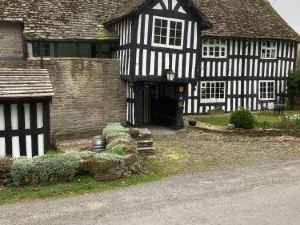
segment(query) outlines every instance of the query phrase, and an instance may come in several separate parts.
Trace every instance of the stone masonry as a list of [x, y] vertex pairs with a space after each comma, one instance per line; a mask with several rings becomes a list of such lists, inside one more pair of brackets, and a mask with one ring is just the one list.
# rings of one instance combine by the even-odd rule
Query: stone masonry
[[23, 33], [22, 35], [23, 30], [22, 26], [20, 23], [0, 22], [0, 59], [3, 58], [23, 58]]
[[51, 59], [42, 61], [38, 60], [30, 60], [22, 62], [0, 62], [0, 67], [28, 67], [35, 68], [42, 67], [48, 70], [50, 75], [55, 94], [51, 106], [51, 133], [56, 135], [57, 139], [67, 139], [81, 137], [88, 137], [93, 135], [100, 134], [102, 128], [109, 122], [120, 122], [124, 124], [126, 121], [126, 83], [120, 79], [119, 72], [119, 61], [114, 59], [59, 58], [61, 59]]

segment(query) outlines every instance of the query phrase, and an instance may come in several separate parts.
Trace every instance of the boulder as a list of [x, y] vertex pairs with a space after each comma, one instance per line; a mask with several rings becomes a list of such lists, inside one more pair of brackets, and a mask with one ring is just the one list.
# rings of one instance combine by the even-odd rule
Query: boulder
[[236, 128], [234, 124], [228, 124], [227, 129], [230, 130], [234, 130]]

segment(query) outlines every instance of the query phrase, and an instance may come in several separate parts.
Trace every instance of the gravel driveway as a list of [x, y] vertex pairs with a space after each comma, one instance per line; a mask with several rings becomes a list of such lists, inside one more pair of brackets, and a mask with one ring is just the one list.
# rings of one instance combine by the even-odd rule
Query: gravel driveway
[[219, 224], [226, 225], [280, 225], [284, 224], [293, 225], [298, 225], [300, 220], [299, 210], [300, 206], [300, 161], [291, 161], [287, 162], [278, 162], [262, 166], [203, 173], [200, 172], [172, 177], [162, 181], [130, 187], [129, 188], [78, 197], [54, 200], [36, 201], [13, 205], [0, 206], [0, 225], [59, 225], [63, 224], [78, 225], [117, 225], [141, 225], [148, 224], [159, 225], [164, 224], [171, 225], [176, 224], [215, 225]]

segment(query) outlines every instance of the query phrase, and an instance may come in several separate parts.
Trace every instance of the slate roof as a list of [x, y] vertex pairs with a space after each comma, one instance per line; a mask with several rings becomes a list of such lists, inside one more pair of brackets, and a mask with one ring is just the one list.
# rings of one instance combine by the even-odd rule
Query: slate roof
[[[0, 21], [19, 21], [24, 22], [24, 34], [27, 39], [90, 39], [97, 40], [118, 38], [115, 34], [111, 33], [100, 24], [113, 20], [135, 13], [143, 4], [153, 0], [0, 0]], [[206, 30], [205, 35], [234, 37], [267, 38], [300, 40], [299, 36], [278, 14], [266, 0], [183, 0], [187, 2], [192, 1], [197, 8], [213, 25], [212, 29]]]
[[51, 83], [49, 74], [47, 70], [43, 69], [16, 69], [0, 68], [0, 98], [10, 99], [13, 98], [29, 98], [46, 97], [50, 97], [54, 95], [53, 89]]
[[[267, 0], [191, 0], [202, 13], [206, 16], [213, 26], [212, 29], [207, 29], [204, 33], [204, 35], [211, 36], [236, 37], [257, 38], [287, 39], [300, 41], [299, 35], [286, 23], [274, 9]], [[145, 0], [127, 0], [123, 6], [118, 9], [110, 16], [109, 20], [115, 20], [129, 15], [142, 7]]]
[[205, 31], [205, 35], [237, 37], [262, 38], [287, 39], [300, 41], [299, 36], [282, 18], [275, 10], [267, 0], [194, 0], [208, 18], [213, 23], [213, 28], [209, 30]]
[[98, 26], [107, 19], [109, 13], [113, 12], [121, 4], [123, 0], [0, 0], [0, 21], [19, 21], [24, 22], [24, 34], [27, 39], [91, 39], [95, 40], [111, 38], [117, 38], [117, 36], [107, 31], [103, 26]]

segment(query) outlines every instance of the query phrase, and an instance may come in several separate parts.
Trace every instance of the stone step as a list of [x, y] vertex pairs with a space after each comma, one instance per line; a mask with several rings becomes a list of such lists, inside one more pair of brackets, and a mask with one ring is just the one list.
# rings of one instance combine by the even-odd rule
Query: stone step
[[151, 140], [138, 140], [137, 143], [138, 148], [151, 147], [153, 147], [153, 139], [149, 139]]
[[156, 150], [155, 147], [146, 147], [144, 148], [138, 148], [138, 152], [142, 154], [149, 155], [155, 155], [156, 154]]

